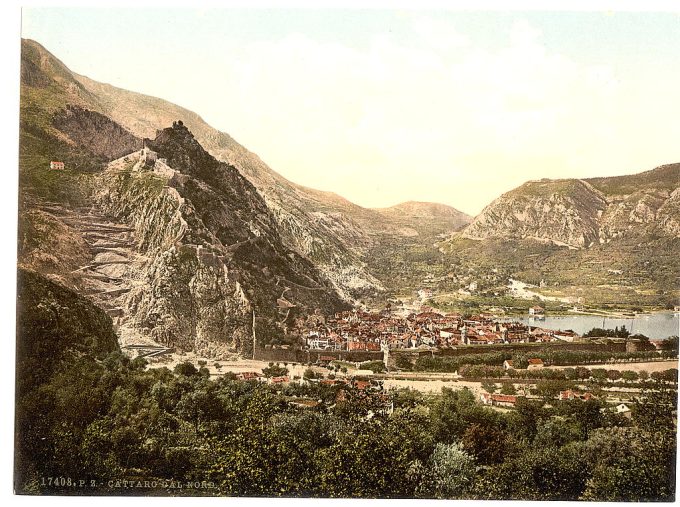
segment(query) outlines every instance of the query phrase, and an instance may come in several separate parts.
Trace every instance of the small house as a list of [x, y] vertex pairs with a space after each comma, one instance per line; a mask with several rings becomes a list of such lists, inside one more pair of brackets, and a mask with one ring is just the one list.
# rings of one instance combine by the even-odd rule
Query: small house
[[482, 404], [486, 405], [501, 406], [510, 407], [514, 407], [517, 401], [517, 396], [513, 395], [495, 394], [487, 393], [485, 392], [480, 394], [480, 399]]
[[631, 411], [629, 407], [624, 403], [621, 403], [615, 407], [616, 413], [622, 415], [626, 417], [631, 417]]
[[239, 380], [249, 381], [247, 380], [258, 380], [262, 375], [256, 372], [243, 372], [236, 375]]
[[496, 394], [492, 394], [491, 396], [493, 404], [499, 406], [509, 406], [514, 407], [517, 401], [517, 396], [513, 395]]
[[573, 342], [578, 336], [575, 332], [568, 330], [564, 331], [560, 330], [559, 331], [555, 331], [553, 334], [554, 338], [558, 340], [569, 342]]
[[528, 360], [528, 365], [527, 369], [531, 370], [532, 369], [540, 369], [544, 367], [544, 365], [543, 361], [539, 358], [531, 358], [529, 359]]
[[505, 360], [503, 364], [503, 368], [506, 370], [512, 369], [514, 368], [512, 360]]
[[60, 161], [51, 161], [50, 164], [50, 170], [64, 170], [65, 167], [64, 162]]

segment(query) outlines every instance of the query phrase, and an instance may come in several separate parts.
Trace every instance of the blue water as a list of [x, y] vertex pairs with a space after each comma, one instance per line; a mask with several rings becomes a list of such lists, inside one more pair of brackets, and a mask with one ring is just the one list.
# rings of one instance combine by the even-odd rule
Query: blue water
[[519, 321], [531, 326], [536, 326], [548, 329], [561, 330], [570, 329], [581, 335], [593, 328], [613, 329], [624, 326], [633, 334], [642, 334], [652, 339], [664, 339], [674, 335], [680, 335], [680, 316], [676, 313], [668, 312], [649, 314], [642, 314], [627, 318], [613, 318], [589, 315], [557, 316], [547, 316], [543, 319], [535, 319], [531, 317], [513, 318], [512, 320]]

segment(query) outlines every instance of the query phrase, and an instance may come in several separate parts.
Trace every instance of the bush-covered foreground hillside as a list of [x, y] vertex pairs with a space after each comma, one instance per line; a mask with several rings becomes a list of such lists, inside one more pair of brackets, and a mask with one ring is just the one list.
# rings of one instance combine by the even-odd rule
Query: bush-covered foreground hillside
[[367, 395], [351, 389], [316, 384], [277, 386], [241, 381], [227, 375], [213, 381], [194, 368], [145, 370], [143, 360], [130, 361], [116, 348], [109, 319], [79, 296], [33, 273], [19, 272], [19, 339], [16, 491], [27, 494], [210, 495], [358, 497], [411, 497], [554, 500], [673, 500], [675, 496], [675, 390], [660, 381], [641, 395], [630, 419], [603, 410], [598, 400], [553, 402], [551, 409], [539, 402], [519, 400], [515, 409], [502, 412], [481, 406], [469, 391], [444, 389], [441, 395], [427, 397], [407, 390], [393, 393], [394, 411], [385, 410], [383, 394]]

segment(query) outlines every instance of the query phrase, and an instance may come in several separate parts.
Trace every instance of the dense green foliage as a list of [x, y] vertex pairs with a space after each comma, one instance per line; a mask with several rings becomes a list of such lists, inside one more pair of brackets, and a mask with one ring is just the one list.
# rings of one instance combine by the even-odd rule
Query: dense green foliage
[[[554, 402], [549, 409], [540, 402], [519, 400], [516, 409], [504, 414], [479, 405], [470, 391], [444, 389], [441, 395], [427, 397], [404, 389], [394, 394], [394, 413], [379, 411], [364, 395], [349, 388], [344, 402], [337, 397], [338, 388], [310, 385], [269, 386], [255, 381], [243, 382], [225, 376], [213, 381], [185, 365], [174, 374], [165, 368], [145, 371], [143, 361], [131, 361], [116, 351], [99, 360], [88, 356], [66, 362], [32, 391], [23, 393], [24, 414], [23, 439], [40, 445], [24, 447], [20, 457], [24, 469], [17, 484], [19, 492], [102, 494], [182, 494], [275, 496], [463, 498], [508, 498], [543, 500], [591, 499], [604, 500], [673, 500], [675, 488], [674, 477], [675, 450], [674, 393], [661, 383], [641, 395], [632, 420], [602, 411], [601, 401]], [[42, 478], [57, 476], [96, 482], [95, 488], [76, 489], [43, 485]], [[108, 482], [112, 477], [139, 482], [143, 487], [124, 489]], [[322, 400], [315, 408], [298, 408], [294, 400]], [[176, 489], [169, 484], [205, 484], [205, 488]], [[166, 486], [148, 490], [143, 481]]]
[[380, 373], [385, 371], [385, 366], [383, 361], [368, 361], [360, 364], [360, 368], [370, 370], [376, 373]]
[[269, 363], [268, 367], [267, 367], [262, 370], [264, 375], [267, 377], [277, 377], [286, 376], [290, 371], [284, 366], [279, 365], [279, 363], [273, 364], [275, 363]]
[[630, 336], [630, 332], [627, 330], [624, 324], [620, 329], [617, 325], [614, 329], [592, 328], [583, 335], [585, 337], [616, 337], [625, 338]]
[[[512, 360], [516, 368], [526, 368], [528, 358], [535, 358], [542, 359], [545, 365], [563, 366], [585, 364], [595, 364], [611, 362], [630, 362], [659, 359], [660, 355], [654, 350], [623, 352], [613, 352], [605, 350], [567, 350], [556, 347], [544, 347], [528, 352], [513, 351], [501, 352], [476, 353], [457, 356], [421, 356], [416, 360], [414, 370], [419, 371], [455, 372], [465, 365], [476, 365], [499, 366], [506, 360]], [[662, 352], [661, 357], [675, 357], [678, 353], [670, 349]]]

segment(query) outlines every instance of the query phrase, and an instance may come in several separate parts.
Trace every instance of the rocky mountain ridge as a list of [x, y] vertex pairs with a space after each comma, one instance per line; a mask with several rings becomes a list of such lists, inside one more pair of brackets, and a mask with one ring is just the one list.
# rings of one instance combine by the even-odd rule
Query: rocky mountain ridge
[[[181, 121], [158, 132], [154, 139], [141, 140], [102, 114], [73, 105], [52, 115], [51, 132], [41, 128], [40, 117], [26, 119], [22, 131], [22, 155], [20, 162], [22, 212], [19, 231], [19, 265], [42, 273], [86, 296], [115, 319], [120, 341], [124, 346], [149, 342], [210, 357], [222, 357], [235, 352], [249, 356], [255, 347], [286, 339], [286, 327], [300, 313], [310, 313], [317, 309], [329, 314], [347, 307], [330, 282], [310, 261], [283, 245], [274, 216], [254, 186], [232, 166], [218, 161], [205, 151]], [[47, 155], [62, 154], [68, 169], [50, 172]], [[107, 164], [102, 163], [121, 150], [143, 147]]]
[[[30, 93], [42, 96], [50, 94], [51, 114], [62, 114], [60, 110], [70, 104], [107, 116], [138, 138], [153, 138], [157, 130], [166, 127], [180, 118], [198, 141], [212, 156], [237, 168], [240, 173], [253, 184], [272, 212], [285, 245], [311, 260], [334, 285], [336, 290], [346, 299], [352, 301], [366, 294], [376, 294], [384, 289], [384, 285], [367, 270], [364, 256], [384, 235], [410, 242], [416, 237], [429, 229], [417, 215], [409, 218], [416, 226], [404, 226], [403, 221], [409, 221], [408, 213], [403, 213], [395, 220], [392, 214], [361, 207], [331, 192], [320, 191], [293, 183], [271, 169], [256, 155], [239, 144], [230, 136], [211, 127], [197, 114], [163, 100], [114, 87], [72, 72], [61, 62], [35, 41], [22, 40], [22, 69], [23, 83]], [[448, 233], [458, 230], [472, 219], [450, 207], [453, 212], [441, 215], [436, 228]], [[422, 238], [429, 244], [429, 238]]]
[[531, 238], [573, 248], [585, 248], [597, 243], [604, 244], [625, 235], [636, 234], [652, 234], [671, 237], [679, 237], [678, 190], [680, 186], [680, 164], [669, 164], [638, 175], [609, 178], [550, 180], [530, 181], [511, 191], [504, 194], [489, 205], [463, 230], [462, 236], [473, 239], [500, 238], [524, 239]]

